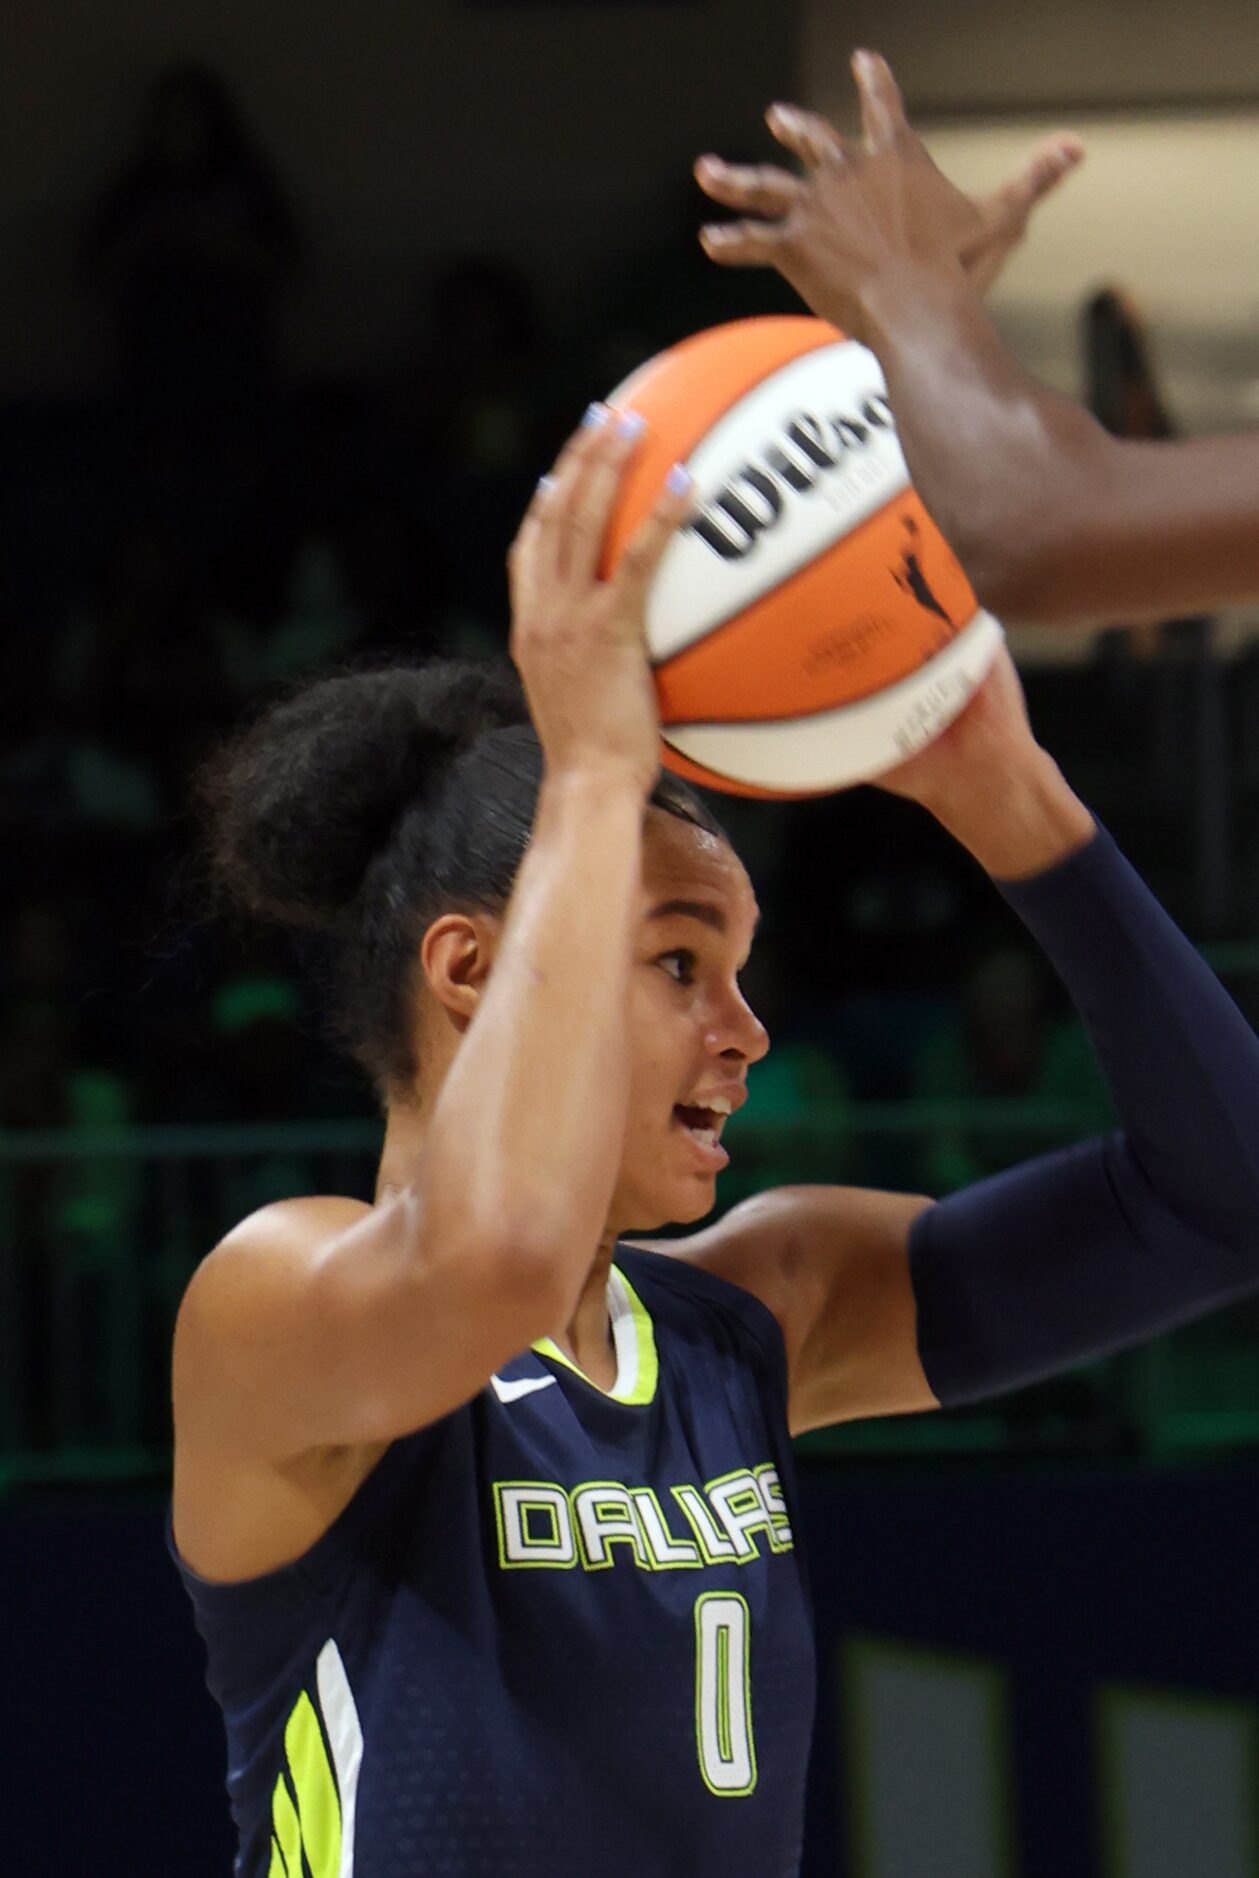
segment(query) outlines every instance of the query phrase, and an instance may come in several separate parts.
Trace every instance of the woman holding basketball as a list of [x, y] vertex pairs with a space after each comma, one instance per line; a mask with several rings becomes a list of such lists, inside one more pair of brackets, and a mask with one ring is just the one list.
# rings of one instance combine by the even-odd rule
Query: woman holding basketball
[[1257, 1284], [1259, 1047], [1221, 989], [1036, 745], [1007, 659], [940, 740], [886, 782], [929, 808], [997, 879], [1063, 974], [1094, 1033], [1125, 1131], [1022, 1167], [944, 1201], [821, 1186], [764, 1193], [686, 1240], [628, 1243], [624, 1234], [702, 1218], [713, 1206], [722, 1128], [768, 1038], [738, 990], [757, 916], [749, 877], [705, 805], [657, 766], [658, 722], [641, 626], [646, 585], [687, 505], [683, 478], [667, 489], [612, 579], [597, 578], [598, 553], [635, 440], [630, 426], [594, 421], [538, 492], [513, 550], [513, 657], [521, 674], [452, 664], [356, 673], [311, 684], [249, 726], [205, 776], [218, 877], [253, 912], [335, 934], [341, 958], [340, 1031], [377, 1086], [388, 1123], [374, 1206], [335, 1196], [292, 1200], [250, 1216], [200, 1266], [181, 1307], [173, 1358], [176, 1447], [172, 1543], [193, 1600], [230, 1739], [229, 1785], [245, 1878], [402, 1878], [402, 1874], [793, 1873], [798, 1864], [813, 1679], [808, 1604], [794, 1533], [789, 1431], [985, 1396], [1165, 1327]]

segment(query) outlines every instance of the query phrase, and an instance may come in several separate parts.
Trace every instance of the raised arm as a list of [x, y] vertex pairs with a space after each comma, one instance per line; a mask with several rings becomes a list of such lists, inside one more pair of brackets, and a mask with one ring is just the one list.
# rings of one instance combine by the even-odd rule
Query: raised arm
[[988, 607], [1006, 618], [1045, 623], [1154, 619], [1188, 614], [1259, 596], [1259, 433], [1175, 442], [1125, 441], [1110, 436], [1086, 410], [1037, 383], [1010, 358], [966, 276], [916, 265], [872, 279], [864, 293], [864, 337], [881, 359], [912, 478]]
[[459, 961], [448, 969], [466, 1028], [435, 1099], [410, 1182], [394, 1200], [370, 1210], [346, 1201], [297, 1201], [253, 1215], [202, 1263], [181, 1306], [174, 1360], [176, 1423], [181, 1442], [272, 1463], [318, 1449], [386, 1441], [436, 1419], [475, 1395], [499, 1365], [571, 1314], [598, 1248], [619, 1166], [629, 1091], [626, 1010], [640, 882], [643, 814], [658, 768], [658, 720], [641, 628], [645, 585], [687, 504], [678, 492], [666, 492], [608, 581], [596, 578], [597, 555], [632, 440], [607, 428], [585, 432], [535, 498], [513, 556], [513, 648], [545, 755], [545, 770], [531, 837], [497, 939], [438, 919], [424, 936], [424, 949], [454, 945]]
[[695, 1243], [695, 1257], [759, 1294], [779, 1319], [788, 1346], [794, 1427], [984, 1399], [1140, 1340], [1259, 1288], [1259, 1041], [1215, 978], [1030, 735], [1014, 670], [1004, 654], [974, 702], [935, 743], [883, 783], [925, 805], [988, 871], [1062, 977], [1093, 1042], [1122, 1126], [1113, 1134], [1031, 1160], [940, 1201], [827, 1187], [781, 1189], [745, 1203]]
[[1005, 616], [1044, 623], [1165, 617], [1259, 596], [1259, 435], [1171, 443], [1113, 440], [1083, 409], [1043, 387], [1019, 367], [998, 339], [981, 301], [988, 273], [973, 260], [989, 206], [964, 197], [938, 170], [908, 123], [893, 76], [882, 58], [859, 52], [854, 59], [865, 133], [862, 145], [846, 142], [822, 119], [791, 107], [773, 106], [769, 120], [775, 135], [805, 165], [802, 178], [781, 171], [737, 172], [706, 156], [696, 170], [707, 193], [750, 218], [704, 231], [705, 250], [723, 265], [774, 265], [814, 310], [871, 346], [883, 365], [911, 477], [987, 605]]

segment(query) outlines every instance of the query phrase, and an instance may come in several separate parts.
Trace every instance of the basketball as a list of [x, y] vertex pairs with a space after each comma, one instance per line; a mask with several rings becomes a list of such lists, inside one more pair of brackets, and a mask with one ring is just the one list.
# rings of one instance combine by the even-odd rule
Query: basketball
[[725, 792], [769, 799], [824, 794], [879, 775], [923, 747], [957, 715], [985, 676], [1002, 636], [999, 624], [980, 608], [964, 573], [911, 486], [880, 368], [872, 352], [824, 322], [808, 317], [766, 317], [709, 328], [652, 359], [609, 395], [614, 410], [639, 413], [648, 426], [608, 534], [603, 572], [610, 571], [676, 461], [694, 477], [695, 511], [667, 550], [648, 597], [647, 638], [658, 690], [665, 765], [692, 781]]

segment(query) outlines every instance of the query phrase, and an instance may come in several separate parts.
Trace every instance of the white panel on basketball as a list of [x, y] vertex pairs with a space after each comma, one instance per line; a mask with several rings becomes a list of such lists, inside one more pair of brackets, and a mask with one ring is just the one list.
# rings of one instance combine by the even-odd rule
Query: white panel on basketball
[[669, 725], [663, 733], [668, 745], [711, 772], [768, 789], [803, 792], [842, 788], [874, 776], [921, 749], [960, 712], [986, 674], [1004, 637], [1000, 624], [982, 609], [948, 646], [905, 679], [871, 697], [819, 713], [770, 722]]
[[[653, 659], [661, 661], [689, 646], [772, 590], [881, 509], [908, 485], [907, 467], [885, 403], [885, 381], [874, 354], [852, 340], [809, 351], [761, 380], [707, 432], [686, 461], [696, 485], [696, 508], [704, 524], [720, 531], [734, 549], [747, 546], [748, 534], [719, 502], [724, 493], [732, 493], [752, 514], [769, 523], [746, 555], [727, 559], [690, 526], [679, 533], [666, 552], [652, 586], [647, 609], [647, 639]], [[795, 489], [784, 465], [812, 487]], [[809, 452], [808, 443], [834, 464], [819, 464]], [[804, 427], [793, 440], [789, 430], [794, 421]]]

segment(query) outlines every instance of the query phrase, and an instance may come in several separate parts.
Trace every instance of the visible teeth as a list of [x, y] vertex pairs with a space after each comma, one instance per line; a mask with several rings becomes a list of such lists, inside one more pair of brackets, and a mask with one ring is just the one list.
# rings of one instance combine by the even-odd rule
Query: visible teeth
[[696, 1140], [711, 1148], [715, 1148], [718, 1144], [718, 1136], [714, 1130], [697, 1128], [690, 1130]]
[[712, 1112], [728, 1115], [732, 1113], [732, 1104], [729, 1098], [718, 1096], [710, 1100], [706, 1105]]

